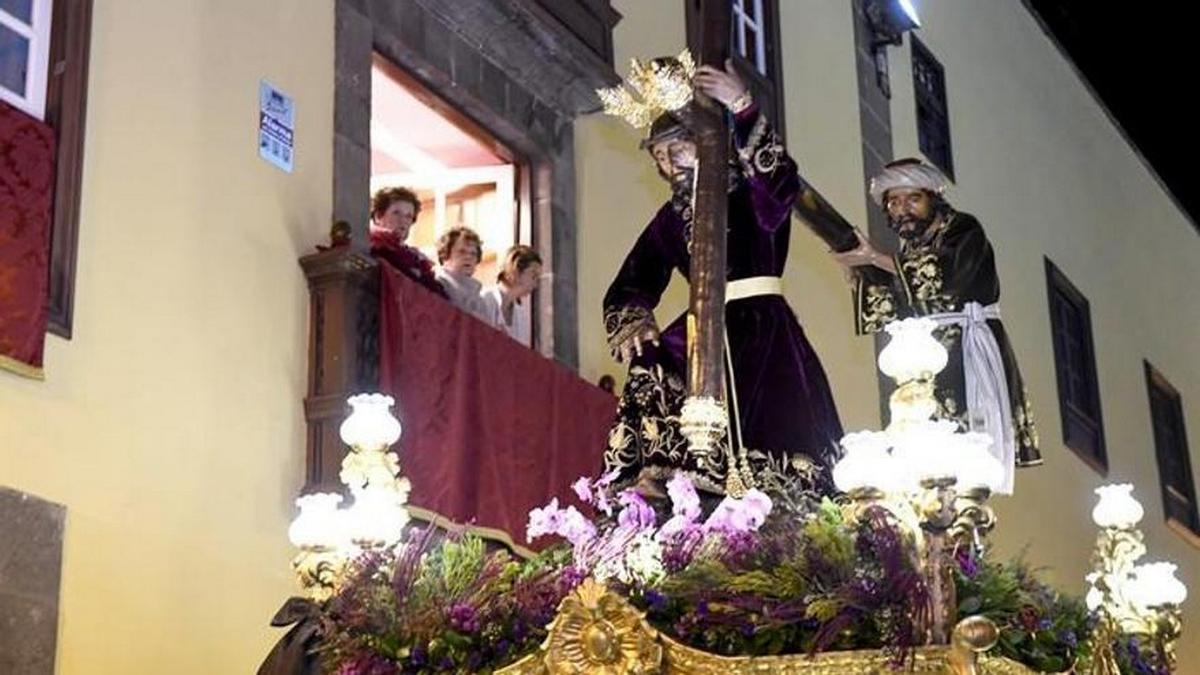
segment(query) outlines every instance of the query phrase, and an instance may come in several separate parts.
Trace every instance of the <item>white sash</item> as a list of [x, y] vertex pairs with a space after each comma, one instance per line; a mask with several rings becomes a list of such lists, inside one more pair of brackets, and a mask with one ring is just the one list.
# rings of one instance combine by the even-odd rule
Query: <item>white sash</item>
[[961, 339], [966, 395], [967, 417], [970, 430], [988, 433], [992, 439], [991, 452], [1000, 462], [1004, 469], [1004, 478], [998, 493], [1012, 495], [1016, 450], [1016, 443], [1012, 417], [1011, 401], [999, 345], [987, 320], [1000, 318], [999, 304], [993, 304], [985, 307], [976, 302], [967, 302], [961, 311], [934, 314], [927, 317], [941, 326], [958, 325], [963, 329]]

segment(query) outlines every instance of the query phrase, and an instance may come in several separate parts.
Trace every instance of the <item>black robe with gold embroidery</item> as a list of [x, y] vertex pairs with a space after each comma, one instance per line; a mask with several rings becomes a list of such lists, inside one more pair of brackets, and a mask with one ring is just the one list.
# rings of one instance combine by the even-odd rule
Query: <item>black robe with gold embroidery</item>
[[[953, 213], [945, 224], [915, 240], [902, 240], [900, 252], [895, 256], [897, 276], [875, 267], [859, 268], [855, 287], [856, 331], [860, 334], [880, 332], [888, 321], [962, 310], [965, 303], [975, 302], [985, 307], [999, 301], [1000, 284], [992, 248], [978, 220], [968, 213]], [[1042, 462], [1028, 398], [1009, 339], [1000, 320], [987, 319], [1001, 352], [1012, 409], [1017, 466], [1032, 466]], [[937, 376], [936, 389], [942, 416], [966, 423], [971, 413], [967, 408], [960, 326], [939, 327], [934, 333], [949, 352], [948, 366]]]

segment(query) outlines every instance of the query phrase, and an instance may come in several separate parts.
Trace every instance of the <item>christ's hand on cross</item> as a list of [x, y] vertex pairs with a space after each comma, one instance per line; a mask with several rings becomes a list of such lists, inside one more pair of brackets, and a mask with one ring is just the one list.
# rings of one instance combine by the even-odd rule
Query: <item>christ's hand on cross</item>
[[620, 360], [627, 363], [632, 360], [635, 356], [639, 357], [643, 355], [645, 343], [649, 343], [656, 348], [659, 344], [659, 332], [656, 326], [651, 324], [644, 327], [637, 333], [631, 336], [620, 346], [619, 350]]
[[734, 68], [731, 60], [726, 60], [724, 70], [708, 65], [700, 66], [697, 70], [694, 81], [696, 88], [719, 103], [736, 114], [749, 105], [749, 98], [748, 89]]

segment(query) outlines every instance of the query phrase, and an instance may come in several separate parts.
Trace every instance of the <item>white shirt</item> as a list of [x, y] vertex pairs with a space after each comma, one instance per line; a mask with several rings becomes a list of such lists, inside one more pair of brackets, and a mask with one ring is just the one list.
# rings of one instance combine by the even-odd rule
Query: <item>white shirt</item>
[[503, 331], [515, 340], [527, 346], [532, 347], [532, 327], [530, 301], [528, 297], [524, 298], [522, 302], [513, 305], [511, 322], [506, 322], [502, 313], [503, 298], [499, 285], [492, 285], [483, 290], [480, 296], [487, 308], [487, 316], [486, 321], [498, 329]]
[[489, 305], [483, 298], [483, 291], [481, 282], [471, 277], [453, 273], [443, 267], [439, 266], [435, 269], [435, 277], [445, 290], [452, 304], [464, 312], [472, 315], [487, 323], [494, 325], [494, 314]]

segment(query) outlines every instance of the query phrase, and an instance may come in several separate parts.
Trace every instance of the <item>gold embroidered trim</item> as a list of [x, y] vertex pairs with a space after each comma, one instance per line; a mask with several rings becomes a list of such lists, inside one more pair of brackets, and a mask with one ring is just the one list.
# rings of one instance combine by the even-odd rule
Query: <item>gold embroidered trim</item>
[[654, 315], [651, 310], [638, 306], [605, 307], [604, 320], [608, 345], [614, 359], [619, 359], [621, 348], [648, 328], [656, 326]]
[[1015, 406], [1014, 413], [1014, 422], [1017, 440], [1020, 447], [1037, 450], [1039, 446], [1039, 436], [1034, 422], [1031, 401], [1028, 395], [1027, 388], [1022, 385], [1019, 405]]
[[770, 125], [765, 115], [760, 112], [752, 128], [744, 147], [738, 148], [737, 154], [745, 173], [769, 174], [776, 169], [785, 153], [785, 149]]
[[886, 285], [868, 284], [864, 280], [859, 312], [861, 333], [874, 333], [882, 331], [885, 325], [897, 319], [897, 307], [892, 289]]

